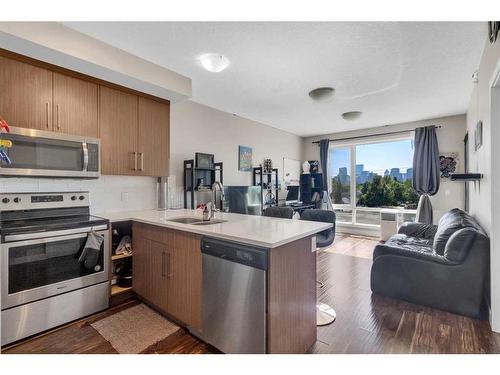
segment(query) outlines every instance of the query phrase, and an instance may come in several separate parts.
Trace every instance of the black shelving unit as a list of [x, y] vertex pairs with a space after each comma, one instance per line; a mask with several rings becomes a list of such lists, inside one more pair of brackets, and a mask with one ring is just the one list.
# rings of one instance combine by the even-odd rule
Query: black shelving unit
[[318, 192], [321, 196], [323, 188], [323, 173], [309, 173], [307, 174], [301, 174], [300, 179], [300, 200], [305, 203], [308, 203], [312, 202], [312, 198], [315, 192]]
[[[184, 160], [184, 208], [189, 208], [194, 209], [195, 193], [200, 187], [196, 185], [201, 178], [204, 182], [203, 188], [210, 190], [212, 185], [216, 181], [223, 183], [223, 162], [214, 163], [214, 169], [196, 168], [195, 165], [194, 159]], [[190, 201], [188, 206], [188, 197]]]
[[[261, 200], [266, 207], [277, 205], [279, 186], [279, 182], [278, 169], [274, 168], [271, 172], [264, 172], [262, 166], [253, 168], [253, 186], [261, 186]], [[274, 194], [274, 199], [268, 204], [265, 199], [268, 194]]]

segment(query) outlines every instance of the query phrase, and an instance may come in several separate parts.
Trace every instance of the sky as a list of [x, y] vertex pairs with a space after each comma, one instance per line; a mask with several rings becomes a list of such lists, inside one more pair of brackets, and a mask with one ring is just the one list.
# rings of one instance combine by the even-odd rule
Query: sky
[[[402, 173], [406, 172], [406, 168], [412, 168], [413, 158], [412, 140], [400, 140], [396, 141], [360, 145], [356, 146], [356, 164], [364, 164], [364, 170], [371, 171], [381, 174], [387, 169], [396, 168], [400, 168]], [[350, 167], [349, 152], [349, 148], [330, 148], [330, 167], [331, 177], [338, 174], [339, 168], [343, 167], [347, 167], [349, 172]]]

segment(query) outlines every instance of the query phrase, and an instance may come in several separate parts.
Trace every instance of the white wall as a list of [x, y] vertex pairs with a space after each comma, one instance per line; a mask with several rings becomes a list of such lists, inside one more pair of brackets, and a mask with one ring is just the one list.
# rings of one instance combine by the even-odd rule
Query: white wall
[[257, 122], [246, 119], [190, 101], [185, 101], [171, 105], [171, 145], [170, 174], [176, 176], [177, 186], [182, 186], [183, 170], [183, 161], [187, 159], [193, 159], [195, 152], [202, 152], [215, 154], [215, 162], [224, 162], [224, 185], [252, 185], [252, 172], [238, 172], [238, 145], [251, 147], [253, 151], [253, 165], [257, 166], [262, 163], [264, 158], [271, 158], [275, 167], [279, 168], [279, 178], [282, 179], [284, 157], [292, 159], [301, 160], [302, 146], [302, 138]]
[[[493, 46], [487, 40], [478, 71], [478, 82], [475, 86], [472, 95], [467, 114], [467, 127], [470, 139], [469, 145], [470, 163], [470, 171], [484, 174], [480, 182], [471, 184], [470, 195], [470, 210], [490, 236], [491, 244], [491, 314], [490, 319], [493, 330], [500, 332], [500, 221], [500, 204], [499, 200], [500, 194], [499, 188], [500, 184], [500, 165], [498, 161], [500, 154], [499, 146], [500, 138], [500, 82], [496, 80], [497, 89], [491, 89], [495, 84], [495, 79], [500, 73], [500, 44], [498, 40]], [[483, 124], [483, 146], [476, 151], [473, 150], [474, 130], [479, 119]], [[492, 92], [496, 93], [492, 97]]]
[[116, 176], [111, 176], [102, 176], [98, 179], [62, 179], [40, 178], [8, 178], [4, 177], [0, 178], [0, 192], [56, 192], [79, 191], [89, 191], [91, 199], [91, 213], [96, 214], [116, 211], [150, 209], [155, 208], [157, 204], [157, 179], [152, 177]]
[[[304, 138], [303, 143], [303, 147], [304, 151], [303, 155], [305, 159], [314, 159], [319, 160], [319, 146], [311, 142], [323, 138], [335, 139], [367, 135], [376, 135], [382, 133], [396, 131], [412, 130], [418, 127], [433, 125], [440, 125], [441, 127], [437, 132], [440, 153], [447, 153], [454, 152], [458, 153], [459, 164], [458, 165], [458, 172], [463, 172], [464, 164], [463, 141], [466, 131], [466, 119], [465, 115], [460, 115], [399, 124], [387, 126], [325, 135], [313, 137]], [[441, 179], [441, 185], [437, 194], [431, 198], [434, 211], [434, 219], [436, 223], [444, 213], [453, 208], [464, 208], [464, 184], [460, 182], [453, 182], [446, 179]]]

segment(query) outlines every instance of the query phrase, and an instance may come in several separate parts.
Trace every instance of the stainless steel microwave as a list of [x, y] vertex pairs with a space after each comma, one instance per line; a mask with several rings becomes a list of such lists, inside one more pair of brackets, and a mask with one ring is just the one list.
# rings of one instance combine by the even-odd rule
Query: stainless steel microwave
[[31, 129], [11, 127], [11, 133], [1, 133], [0, 138], [12, 141], [12, 147], [4, 149], [11, 161], [11, 165], [0, 164], [0, 175], [9, 176], [28, 176], [61, 177], [99, 178], [100, 174], [100, 143], [99, 139]]

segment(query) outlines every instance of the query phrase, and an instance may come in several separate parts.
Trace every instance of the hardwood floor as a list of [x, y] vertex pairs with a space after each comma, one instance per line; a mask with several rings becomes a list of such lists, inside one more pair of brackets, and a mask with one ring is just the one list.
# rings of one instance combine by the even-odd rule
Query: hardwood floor
[[378, 238], [355, 235], [350, 235], [343, 233], [337, 233], [333, 244], [327, 248], [322, 250], [330, 253], [347, 255], [366, 259], [371, 260], [373, 255], [373, 248], [380, 242]]
[[[492, 333], [487, 321], [476, 320], [371, 294], [369, 285], [371, 260], [367, 258], [373, 249], [375, 240], [358, 236], [339, 236], [331, 250], [318, 253], [318, 279], [324, 283], [324, 288], [318, 288], [318, 300], [333, 306], [337, 313], [337, 320], [331, 325], [318, 328], [318, 342], [310, 349], [310, 353], [500, 353], [500, 334]], [[129, 307], [139, 302], [133, 300], [98, 314], [5, 349], [1, 353], [117, 353], [111, 346], [90, 324], [94, 321]], [[197, 339], [184, 330], [180, 331], [147, 349], [144, 353], [217, 353], [215, 349]]]

